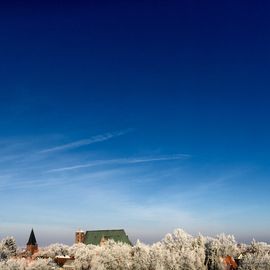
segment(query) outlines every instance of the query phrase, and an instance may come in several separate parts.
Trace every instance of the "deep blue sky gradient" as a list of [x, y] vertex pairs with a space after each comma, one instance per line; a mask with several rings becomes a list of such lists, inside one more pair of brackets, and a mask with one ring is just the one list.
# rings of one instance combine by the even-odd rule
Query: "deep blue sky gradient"
[[[0, 11], [0, 171], [0, 202], [5, 210], [0, 213], [0, 237], [10, 234], [14, 234], [23, 245], [33, 225], [42, 244], [61, 241], [69, 243], [73, 242], [73, 233], [79, 226], [84, 229], [124, 227], [134, 240], [139, 238], [147, 242], [157, 240], [174, 228], [181, 227], [192, 233], [215, 234], [219, 232], [234, 233], [239, 240], [246, 241], [254, 237], [260, 240], [270, 241], [269, 195], [270, 101], [270, 34], [269, 1], [112, 1], [40, 2], [2, 1]], [[106, 134], [112, 136], [99, 142], [49, 152], [45, 150]]]

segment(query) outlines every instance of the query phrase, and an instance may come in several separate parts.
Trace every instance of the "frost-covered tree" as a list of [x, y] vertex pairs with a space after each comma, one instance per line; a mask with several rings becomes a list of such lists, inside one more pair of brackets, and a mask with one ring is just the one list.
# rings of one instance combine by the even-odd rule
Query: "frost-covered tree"
[[74, 261], [75, 269], [78, 270], [86, 270], [91, 268], [91, 265], [93, 257], [96, 256], [98, 247], [93, 245], [76, 244], [71, 247], [69, 251], [70, 256], [74, 256], [75, 258], [75, 263]]
[[223, 260], [226, 256], [237, 257], [240, 255], [240, 251], [236, 241], [233, 235], [229, 235], [221, 234], [216, 237], [217, 238], [212, 238], [208, 237], [205, 245], [206, 249], [205, 251], [206, 253], [206, 262], [209, 270], [217, 270], [224, 269], [224, 264]]
[[16, 242], [14, 238], [15, 237], [7, 237], [3, 239], [0, 244], [0, 261], [2, 260], [6, 260], [11, 257], [16, 255], [17, 251], [17, 247]]
[[5, 261], [0, 262], [0, 269], [3, 270], [25, 270], [27, 264], [25, 259], [18, 259], [12, 258]]
[[80, 248], [85, 248], [86, 246], [85, 244], [81, 243], [78, 243], [74, 244], [68, 248], [68, 255], [71, 257], [75, 257], [75, 255], [76, 251], [82, 249]]
[[234, 257], [238, 256], [239, 254], [239, 249], [237, 245], [237, 243], [234, 236], [232, 235], [225, 235], [224, 233], [217, 236], [217, 238], [218, 244], [219, 242], [218, 251], [220, 256], [224, 257], [227, 255]]
[[69, 246], [63, 244], [55, 243], [57, 244], [52, 244], [47, 247], [40, 250], [36, 255], [38, 258], [39, 256], [42, 257], [55, 258], [57, 256], [63, 256], [68, 255], [69, 247]]
[[176, 229], [173, 234], [167, 234], [162, 242], [163, 247], [164, 261], [164, 265], [165, 269], [178, 270], [190, 269], [191, 270], [201, 270], [205, 269], [204, 260], [205, 262], [204, 241], [202, 236], [195, 238], [180, 229]]
[[150, 247], [150, 270], [165, 270], [164, 265], [164, 247], [161, 242], [158, 242], [154, 244]]
[[15, 238], [13, 237], [7, 237], [2, 240], [2, 245], [8, 250], [10, 255], [13, 256], [15, 256], [17, 251], [17, 247]]
[[47, 259], [39, 259], [35, 260], [28, 264], [28, 266], [24, 269], [27, 270], [53, 270], [57, 269], [57, 268], [56, 264], [52, 261], [53, 260], [49, 258]]
[[103, 270], [107, 269], [112, 270], [127, 270], [132, 269], [132, 259], [131, 255], [132, 253], [132, 249], [130, 245], [123, 243], [117, 242], [119, 243], [117, 243], [112, 240], [108, 240], [105, 244], [100, 247], [97, 247], [95, 251], [96, 251], [96, 255], [92, 258], [91, 266], [91, 270]]
[[57, 265], [51, 260], [53, 259], [39, 259], [31, 261], [29, 261], [23, 258], [12, 258], [5, 261], [1, 262], [0, 263], [0, 269], [3, 270], [54, 270], [58, 269]]
[[270, 270], [270, 255], [266, 253], [267, 254], [257, 254], [259, 255], [248, 253], [243, 258], [240, 265], [239, 270]]
[[150, 248], [149, 246], [144, 244], [139, 241], [138, 240], [136, 244], [132, 249], [132, 270], [146, 270], [150, 269], [151, 261], [150, 252]]
[[250, 246], [247, 247], [247, 249], [248, 253], [257, 254], [257, 255], [262, 254], [270, 253], [270, 245], [264, 242], [257, 242], [257, 241], [253, 239], [253, 240], [250, 245]]
[[239, 269], [240, 270], [262, 270], [260, 269], [266, 270], [270, 270], [270, 247], [267, 243], [261, 242], [256, 242], [254, 239], [247, 248], [243, 255]]

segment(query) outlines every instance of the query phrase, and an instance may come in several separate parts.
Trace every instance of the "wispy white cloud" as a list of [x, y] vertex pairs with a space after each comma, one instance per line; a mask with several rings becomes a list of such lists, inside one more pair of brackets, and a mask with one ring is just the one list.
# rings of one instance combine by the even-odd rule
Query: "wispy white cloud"
[[126, 134], [131, 131], [131, 129], [127, 129], [125, 130], [114, 132], [110, 132], [98, 135], [85, 139], [71, 142], [71, 143], [60, 145], [51, 148], [45, 149], [40, 151], [40, 153], [47, 153], [51, 152], [60, 151], [77, 148], [83, 146], [92, 144], [109, 140], [113, 138], [121, 136]]
[[128, 158], [117, 159], [101, 160], [97, 160], [90, 163], [73, 165], [71, 166], [63, 167], [49, 170], [48, 172], [60, 172], [73, 170], [91, 167], [103, 165], [120, 165], [135, 164], [153, 162], [168, 161], [186, 159], [190, 157], [190, 155], [184, 154], [176, 154], [174, 155], [167, 155], [151, 157]]

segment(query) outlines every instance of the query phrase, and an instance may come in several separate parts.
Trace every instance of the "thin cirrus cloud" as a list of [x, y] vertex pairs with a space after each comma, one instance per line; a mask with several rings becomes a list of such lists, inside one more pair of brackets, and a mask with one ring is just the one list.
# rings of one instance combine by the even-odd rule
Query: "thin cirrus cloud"
[[52, 169], [47, 172], [59, 172], [68, 171], [98, 166], [103, 165], [122, 165], [135, 164], [153, 162], [168, 161], [185, 159], [190, 158], [190, 155], [184, 154], [176, 154], [174, 155], [167, 155], [152, 157], [129, 158], [114, 159], [104, 160], [97, 160], [90, 163], [74, 165], [70, 166], [53, 169]]
[[132, 129], [128, 129], [124, 130], [115, 132], [111, 132], [98, 135], [90, 137], [91, 138], [76, 141], [66, 144], [61, 145], [46, 149], [40, 151], [40, 153], [49, 153], [51, 152], [62, 151], [77, 148], [83, 146], [92, 144], [109, 140], [113, 138], [121, 136], [126, 134], [130, 132], [131, 130]]

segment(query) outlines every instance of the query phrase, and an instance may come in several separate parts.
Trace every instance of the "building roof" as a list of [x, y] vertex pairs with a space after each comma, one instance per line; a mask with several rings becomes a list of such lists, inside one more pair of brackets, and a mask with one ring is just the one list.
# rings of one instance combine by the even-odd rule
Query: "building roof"
[[123, 229], [120, 229], [116, 230], [102, 230], [86, 231], [84, 242], [86, 244], [88, 244], [99, 245], [102, 239], [109, 240], [107, 239], [111, 239], [115, 241], [116, 242], [120, 242], [125, 243], [130, 245], [132, 244], [129, 239], [128, 236]]
[[32, 229], [30, 234], [29, 241], [28, 239], [27, 245], [37, 245], [37, 243], [33, 229]]

